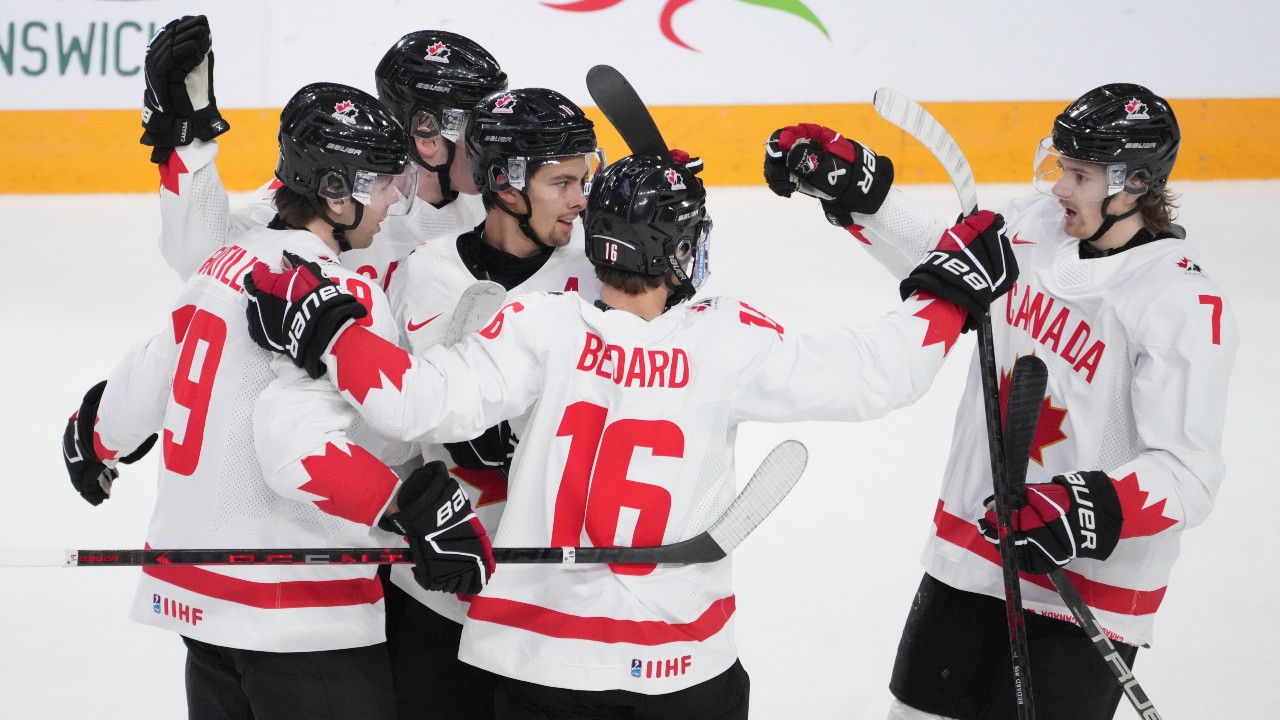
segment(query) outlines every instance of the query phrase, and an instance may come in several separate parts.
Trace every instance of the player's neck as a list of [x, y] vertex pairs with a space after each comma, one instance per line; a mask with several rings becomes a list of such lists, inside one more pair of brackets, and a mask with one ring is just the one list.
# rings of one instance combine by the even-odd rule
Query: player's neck
[[444, 194], [441, 188], [439, 179], [435, 172], [419, 167], [418, 175], [417, 198], [436, 207], [441, 207], [445, 200]]
[[[494, 208], [489, 211], [484, 224], [483, 235], [483, 241], [490, 245], [511, 255], [523, 258], [530, 257], [542, 251], [524, 232], [520, 227], [516, 219], [500, 209]], [[499, 198], [496, 202], [502, 202]]]
[[664, 286], [649, 289], [638, 295], [632, 295], [612, 286], [606, 285], [601, 288], [601, 301], [612, 308], [632, 313], [647, 321], [651, 321], [663, 314], [666, 309], [666, 302], [670, 291]]
[[323, 219], [316, 217], [306, 224], [305, 229], [320, 238], [329, 249], [334, 253], [335, 257], [342, 252], [334, 234], [334, 228]]

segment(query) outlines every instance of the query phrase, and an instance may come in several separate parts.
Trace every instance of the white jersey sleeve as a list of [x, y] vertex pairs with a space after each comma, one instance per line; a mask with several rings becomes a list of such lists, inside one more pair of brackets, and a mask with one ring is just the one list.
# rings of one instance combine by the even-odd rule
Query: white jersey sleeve
[[846, 229], [872, 257], [880, 263], [896, 278], [904, 278], [937, 243], [942, 234], [951, 224], [896, 189], [891, 189], [880, 209], [872, 215], [853, 214], [854, 223]]
[[233, 242], [248, 228], [267, 223], [275, 213], [270, 197], [271, 183], [260, 189], [256, 200], [234, 211], [230, 211], [228, 197], [215, 164], [218, 142], [194, 140], [190, 145], [176, 148], [159, 167], [161, 182], [160, 192], [161, 228], [159, 243], [163, 257], [184, 281], [190, 278], [207, 256], [218, 248]]
[[[336, 393], [329, 378], [311, 379], [286, 357], [279, 356], [271, 364], [277, 377], [259, 396], [254, 407], [254, 436], [259, 460], [266, 483], [283, 496], [302, 501], [315, 501], [317, 493], [330, 499], [320, 508], [364, 525], [375, 525], [391, 500], [400, 478], [389, 468], [411, 459], [414, 450], [409, 443], [388, 441], [367, 432], [352, 408]], [[356, 322], [392, 342], [398, 337], [386, 298], [373, 280], [316, 254], [322, 248], [312, 248], [309, 259], [318, 260], [325, 275], [350, 291], [366, 307], [367, 315]]]

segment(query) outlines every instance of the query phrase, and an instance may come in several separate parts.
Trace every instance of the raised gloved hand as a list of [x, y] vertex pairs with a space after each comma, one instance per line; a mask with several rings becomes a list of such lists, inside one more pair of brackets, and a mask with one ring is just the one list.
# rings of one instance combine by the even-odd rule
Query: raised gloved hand
[[767, 141], [764, 168], [765, 182], [775, 194], [788, 197], [795, 191], [820, 198], [828, 221], [837, 226], [846, 227], [853, 224], [851, 213], [872, 214], [879, 210], [891, 187], [894, 173], [892, 163], [888, 157], [877, 155], [864, 146], [825, 126], [805, 123], [776, 130]]
[[901, 295], [904, 300], [916, 290], [923, 290], [956, 304], [969, 312], [964, 331], [977, 328], [981, 317], [994, 299], [1008, 292], [1018, 275], [1018, 268], [1009, 240], [1001, 231], [1004, 225], [1004, 217], [989, 211], [979, 211], [965, 218], [944, 233], [935, 249], [929, 252], [900, 284]]
[[460, 467], [472, 470], [497, 470], [504, 475], [508, 474], [518, 440], [507, 421], [503, 421], [489, 428], [480, 436], [469, 441], [444, 443], [454, 463]]
[[[1055, 476], [1047, 483], [1025, 485], [1025, 505], [1013, 513], [1013, 526], [1020, 568], [1028, 573], [1043, 574], [1064, 566], [1077, 557], [1105, 560], [1112, 554], [1119, 540], [1123, 523], [1122, 508], [1112, 480], [1101, 471], [1082, 471]], [[999, 543], [995, 510], [989, 510], [977, 523], [983, 535], [991, 543]]]
[[[103, 461], [115, 458], [99, 458], [94, 445], [94, 425], [100, 401], [106, 386], [106, 380], [92, 386], [85, 395], [78, 411], [71, 416], [64, 432], [62, 444], [64, 460], [73, 486], [90, 505], [97, 506], [110, 496], [111, 487], [118, 474], [116, 469], [108, 467]], [[129, 465], [147, 454], [157, 439], [154, 433], [133, 452], [117, 461]]]
[[379, 526], [385, 530], [407, 536], [414, 564], [412, 572], [416, 581], [426, 590], [475, 595], [482, 590], [495, 569], [491, 543], [466, 494], [441, 461], [433, 461], [417, 469], [406, 479], [397, 493], [396, 502], [398, 510], [385, 516]]
[[244, 280], [244, 289], [249, 302], [246, 310], [251, 338], [260, 346], [271, 351], [287, 353], [296, 365], [304, 369], [311, 378], [318, 378], [327, 371], [321, 358], [331, 341], [348, 320], [363, 318], [368, 312], [352, 294], [324, 275], [318, 264], [285, 251], [284, 256], [289, 269], [276, 273], [263, 263], [257, 263]]
[[217, 108], [213, 85], [213, 58], [210, 29], [205, 15], [197, 15], [170, 21], [152, 38], [147, 47], [144, 65], [146, 88], [144, 95], [142, 119], [144, 130], [140, 143], [154, 147], [151, 157], [152, 162], [160, 163], [167, 159], [174, 147], [189, 145], [195, 138], [208, 141], [229, 130], [229, 125], [221, 116]]

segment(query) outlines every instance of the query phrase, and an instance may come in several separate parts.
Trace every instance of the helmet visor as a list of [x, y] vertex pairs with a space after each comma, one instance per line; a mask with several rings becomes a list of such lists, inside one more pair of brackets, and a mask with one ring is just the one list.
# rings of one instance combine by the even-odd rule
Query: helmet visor
[[1055, 188], [1069, 189], [1074, 196], [1084, 199], [1101, 200], [1125, 189], [1129, 175], [1126, 163], [1094, 163], [1071, 158], [1063, 154], [1054, 146], [1052, 137], [1046, 137], [1040, 142], [1036, 153], [1033, 177], [1033, 187], [1042, 194], [1057, 198]]
[[604, 150], [598, 147], [589, 152], [569, 155], [546, 157], [511, 156], [507, 160], [507, 185], [517, 189], [525, 189], [533, 174], [546, 165], [559, 164], [570, 164], [579, 158], [584, 161], [581, 189], [584, 195], [590, 192], [591, 183], [606, 165]]
[[354, 185], [350, 196], [365, 206], [376, 205], [385, 205], [389, 216], [406, 215], [411, 209], [416, 196], [417, 182], [417, 164], [407, 163], [403, 171], [396, 174], [376, 173], [359, 169], [355, 172]]
[[709, 244], [713, 223], [710, 216], [706, 216], [694, 227], [692, 233], [679, 241], [673, 254], [675, 261], [692, 286], [695, 292], [702, 287], [710, 275]]
[[427, 109], [419, 109], [412, 116], [408, 130], [410, 135], [415, 138], [430, 139], [437, 137], [443, 137], [452, 142], [456, 143], [461, 135], [468, 115], [466, 111], [453, 108], [445, 108], [439, 112]]

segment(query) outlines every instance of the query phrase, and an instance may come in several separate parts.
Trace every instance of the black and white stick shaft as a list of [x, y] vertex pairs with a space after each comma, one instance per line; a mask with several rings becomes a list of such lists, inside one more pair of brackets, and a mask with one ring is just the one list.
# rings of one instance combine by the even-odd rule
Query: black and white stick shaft
[[[775, 447], [756, 470], [743, 490], [710, 528], [690, 539], [663, 546], [602, 548], [585, 547], [537, 548], [494, 547], [494, 556], [497, 563], [645, 563], [690, 564], [712, 562], [725, 558], [777, 507], [802, 476], [808, 457], [805, 445], [789, 439]], [[412, 562], [407, 548], [311, 548], [307, 549], [158, 549], [0, 550], [0, 567], [83, 567], [181, 565], [317, 565], [340, 564], [408, 564]]]
[[[1014, 539], [1009, 531], [1012, 511], [1007, 502], [1008, 474], [1004, 439], [1000, 419], [997, 376], [990, 315], [988, 311], [979, 319], [978, 338], [979, 361], [988, 438], [988, 445], [996, 494], [997, 523], [1000, 534], [999, 548], [1004, 586], [1016, 707], [1019, 720], [1032, 720], [1035, 716], [1029, 668], [1029, 653]], [[968, 214], [977, 209], [977, 198], [972, 169], [954, 139], [924, 108], [904, 94], [890, 88], [880, 88], [874, 95], [873, 104], [878, 114], [919, 141], [943, 164], [956, 191], [963, 213]]]

